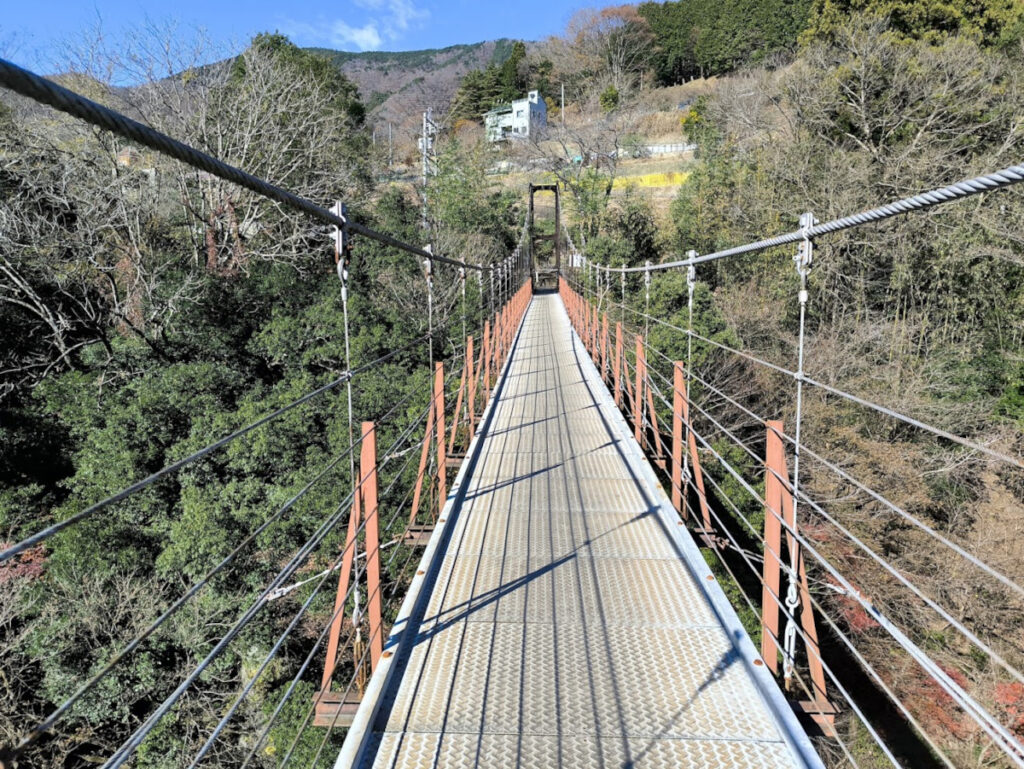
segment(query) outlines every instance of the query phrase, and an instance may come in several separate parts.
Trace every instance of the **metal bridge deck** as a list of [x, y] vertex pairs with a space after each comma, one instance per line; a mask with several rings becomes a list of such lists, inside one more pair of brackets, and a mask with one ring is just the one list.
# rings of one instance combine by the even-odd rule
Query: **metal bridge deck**
[[475, 454], [459, 480], [447, 518], [407, 624], [397, 623], [387, 648], [400, 650], [386, 673], [378, 669], [375, 702], [364, 702], [338, 763], [388, 767], [466, 766], [761, 767], [774, 769], [821, 765], [765, 668], [692, 541], [681, 526], [576, 335], [556, 294], [536, 296], [527, 314]]

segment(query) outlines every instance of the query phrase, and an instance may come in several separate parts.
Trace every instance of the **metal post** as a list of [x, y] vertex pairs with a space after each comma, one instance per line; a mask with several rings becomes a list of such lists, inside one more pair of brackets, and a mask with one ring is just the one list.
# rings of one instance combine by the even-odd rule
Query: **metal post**
[[651, 274], [651, 263], [649, 260], [645, 262], [644, 282], [645, 290], [645, 305], [644, 328], [644, 339], [646, 340], [649, 335], [650, 296]]
[[[693, 339], [693, 313], [696, 267], [692, 262], [687, 268], [688, 312], [687, 345], [687, 357], [685, 373], [686, 379], [685, 383], [687, 398], [691, 384], [691, 372], [693, 365], [692, 359]], [[683, 463], [683, 476], [686, 482], [689, 483], [689, 459], [688, 454], [684, 454]], [[696, 250], [689, 250], [686, 257], [691, 260], [695, 259], [697, 255]], [[685, 432], [689, 433], [688, 419], [685, 426]]]
[[475, 412], [476, 390], [476, 380], [477, 372], [474, 366], [474, 340], [472, 335], [467, 338], [466, 350], [468, 373], [468, 384], [467, 388], [468, 406], [469, 428], [469, 442], [472, 442], [475, 434]]
[[644, 447], [643, 414], [643, 403], [642, 388], [644, 384], [643, 373], [643, 339], [637, 334], [635, 348], [635, 381], [633, 405], [634, 437], [638, 444]]
[[365, 545], [367, 556], [366, 569], [370, 635], [370, 654], [371, 670], [375, 669], [380, 659], [383, 649], [382, 601], [380, 575], [380, 548], [376, 441], [374, 422], [362, 422], [362, 438], [360, 464], [361, 494], [366, 517], [365, 534]]
[[780, 421], [768, 421], [766, 425], [764, 545], [762, 579], [762, 630], [761, 655], [766, 665], [776, 675], [778, 671], [779, 608], [778, 599], [780, 587], [781, 521], [784, 491], [780, 478], [786, 475], [784, 449], [781, 436], [784, 424]]
[[459, 267], [459, 275], [462, 298], [462, 338], [466, 340], [467, 334], [467, 313], [466, 290], [466, 267]]
[[[797, 519], [801, 446], [802, 396], [804, 373], [805, 328], [806, 306], [808, 298], [807, 279], [813, 260], [813, 242], [808, 231], [817, 222], [812, 213], [807, 212], [800, 216], [800, 226], [804, 236], [793, 259], [800, 279], [800, 289], [798, 294], [799, 312], [798, 360], [796, 374], [796, 400], [794, 446], [794, 461], [791, 524], [795, 530]], [[800, 554], [795, 539], [791, 539], [789, 581], [786, 599], [788, 615], [784, 639], [784, 672], [785, 686], [789, 689], [795, 665], [796, 626], [793, 618], [799, 605], [797, 577]]]
[[625, 266], [623, 266], [620, 273], [621, 303], [620, 302], [621, 317], [620, 319], [623, 324], [625, 323], [625, 283], [626, 279]]
[[615, 350], [612, 367], [614, 398], [615, 404], [617, 408], [622, 409], [622, 385], [621, 378], [622, 374], [623, 352], [622, 323], [617, 322], [615, 328]]
[[685, 376], [682, 361], [675, 361], [673, 365], [673, 417], [672, 421], [671, 492], [672, 503], [685, 521], [688, 517], [688, 511], [683, 503], [685, 492], [683, 487], [682, 464], [684, 454], [683, 449], [683, 390], [685, 386]]
[[[433, 321], [432, 260], [426, 258], [423, 263], [425, 269], [427, 290], [428, 306], [428, 342], [429, 360], [431, 368], [433, 367], [433, 348], [434, 344], [433, 331]], [[423, 248], [429, 253], [432, 250], [429, 244]]]
[[444, 362], [438, 361], [435, 365], [434, 394], [434, 402], [436, 433], [437, 440], [436, 444], [438, 471], [438, 516], [443, 511], [447, 495], [445, 433]]

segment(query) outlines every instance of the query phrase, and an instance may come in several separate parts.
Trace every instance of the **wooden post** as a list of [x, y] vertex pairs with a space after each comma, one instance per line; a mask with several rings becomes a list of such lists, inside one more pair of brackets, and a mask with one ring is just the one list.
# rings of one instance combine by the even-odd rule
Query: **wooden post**
[[[362, 505], [366, 512], [365, 545], [367, 556], [366, 570], [370, 637], [370, 649], [371, 671], [375, 669], [380, 659], [383, 649], [382, 598], [381, 594], [379, 517], [377, 471], [376, 436], [373, 422], [362, 422], [363, 441], [361, 446], [360, 469]], [[439, 434], [443, 446], [443, 430]]]
[[437, 443], [437, 458], [439, 491], [438, 500], [438, 514], [443, 511], [447, 495], [445, 437], [445, 426], [444, 375], [443, 362], [435, 362], [434, 402]]
[[683, 502], [686, 497], [686, 491], [682, 487], [683, 419], [683, 391], [685, 387], [685, 379], [682, 361], [675, 361], [673, 368], [673, 399], [671, 479], [672, 486], [671, 493], [672, 504], [685, 521], [688, 517], [688, 511]]

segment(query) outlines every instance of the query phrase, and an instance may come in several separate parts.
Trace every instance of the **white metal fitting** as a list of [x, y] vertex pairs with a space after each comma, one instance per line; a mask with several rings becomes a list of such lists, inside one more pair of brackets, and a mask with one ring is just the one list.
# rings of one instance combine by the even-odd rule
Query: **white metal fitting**
[[797, 253], [794, 258], [796, 268], [801, 277], [805, 277], [811, 268], [813, 261], [813, 242], [809, 233], [810, 229], [816, 225], [818, 221], [811, 212], [806, 212], [800, 216], [800, 230], [803, 238], [798, 247]]
[[651, 281], [651, 276], [650, 271], [651, 267], [651, 263], [649, 260], [645, 262], [645, 269], [644, 278], [645, 286], [649, 288]]
[[[688, 289], [691, 294], [691, 296], [694, 289], [696, 280], [696, 265], [691, 263], [687, 267], [687, 279]], [[687, 259], [694, 260], [698, 255], [697, 251], [690, 249], [692, 250], [687, 251]]]

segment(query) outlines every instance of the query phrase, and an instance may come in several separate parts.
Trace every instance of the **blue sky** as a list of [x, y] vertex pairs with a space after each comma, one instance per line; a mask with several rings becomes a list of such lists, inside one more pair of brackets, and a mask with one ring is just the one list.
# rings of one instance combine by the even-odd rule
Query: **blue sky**
[[514, 2], [485, 2], [470, 0], [346, 0], [336, 3], [295, 0], [247, 0], [243, 2], [218, 2], [214, 0], [180, 0], [157, 2], [150, 0], [100, 0], [73, 2], [66, 0], [0, 0], [0, 55], [25, 65], [48, 67], [64, 60], [66, 44], [83, 39], [99, 26], [105, 36], [115, 40], [121, 33], [148, 23], [176, 22], [185, 33], [200, 28], [217, 44], [232, 46], [243, 43], [257, 32], [279, 30], [301, 45], [353, 50], [408, 50], [440, 47], [501, 37], [536, 39], [561, 31], [572, 12], [585, 5], [585, 0], [518, 0]]

